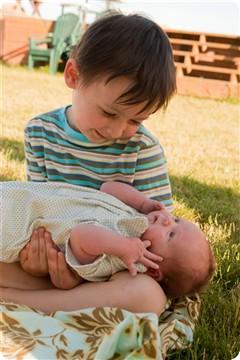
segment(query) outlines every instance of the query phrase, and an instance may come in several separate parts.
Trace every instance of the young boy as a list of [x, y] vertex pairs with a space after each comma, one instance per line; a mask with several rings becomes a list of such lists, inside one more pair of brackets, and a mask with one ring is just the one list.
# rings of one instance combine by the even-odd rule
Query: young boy
[[72, 104], [36, 117], [29, 122], [25, 130], [25, 143], [28, 179], [32, 181], [59, 181], [99, 189], [102, 183], [108, 181], [123, 181], [143, 192], [149, 197], [159, 200], [167, 206], [172, 206], [171, 192], [163, 150], [158, 141], [143, 125], [149, 116], [158, 109], [166, 106], [176, 87], [175, 70], [171, 47], [167, 36], [159, 26], [150, 20], [137, 15], [126, 16], [118, 14], [101, 18], [86, 31], [78, 45], [74, 48], [66, 65], [64, 75], [66, 84], [72, 91]]
[[198, 291], [209, 279], [212, 274], [214, 262], [209, 246], [202, 232], [193, 224], [182, 219], [175, 218], [156, 201], [150, 199], [132, 187], [123, 183], [111, 182], [103, 184], [101, 188], [102, 192], [82, 187], [56, 183], [12, 182], [1, 183], [2, 191], [2, 209], [5, 209], [2, 220], [4, 224], [1, 242], [1, 262], [13, 262], [18, 260], [18, 254], [28, 241], [32, 230], [36, 227], [42, 225], [51, 231], [55, 243], [65, 250], [65, 256], [68, 264], [77, 272], [80, 277], [89, 281], [105, 281], [117, 272], [127, 268], [132, 275], [136, 275], [137, 271], [147, 273], [161, 283], [168, 296], [181, 296]]

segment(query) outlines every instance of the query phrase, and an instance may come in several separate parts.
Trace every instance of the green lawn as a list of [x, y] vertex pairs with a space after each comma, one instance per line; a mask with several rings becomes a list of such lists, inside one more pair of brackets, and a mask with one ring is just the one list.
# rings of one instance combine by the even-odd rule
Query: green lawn
[[[200, 320], [195, 331], [194, 343], [191, 348], [183, 352], [174, 354], [173, 359], [190, 359], [229, 360], [235, 357], [240, 350], [240, 261], [239, 216], [240, 212], [239, 191], [239, 102], [235, 101], [226, 102], [188, 97], [176, 96], [171, 102], [165, 114], [159, 112], [145, 123], [159, 138], [165, 150], [168, 160], [168, 165], [175, 201], [175, 213], [198, 222], [205, 231], [214, 249], [218, 264], [218, 269], [213, 282], [207, 292], [202, 296], [203, 304]], [[23, 68], [10, 68], [3, 65], [2, 69], [3, 79], [3, 114], [1, 122], [1, 145], [0, 160], [2, 165], [1, 180], [25, 180], [25, 169], [23, 143], [23, 130], [26, 123], [32, 116], [66, 104], [71, 101], [71, 93], [64, 85], [62, 74], [51, 76], [44, 72], [38, 71], [31, 72]]]

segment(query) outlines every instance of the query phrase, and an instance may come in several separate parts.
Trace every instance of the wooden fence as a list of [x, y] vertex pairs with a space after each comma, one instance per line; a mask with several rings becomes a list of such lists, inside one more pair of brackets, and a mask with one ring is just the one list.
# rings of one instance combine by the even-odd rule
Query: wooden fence
[[172, 45], [177, 74], [178, 86], [178, 92], [181, 94], [186, 94], [215, 97], [215, 98], [236, 97], [240, 97], [240, 37], [236, 36], [230, 36], [206, 33], [189, 32], [166, 29]]

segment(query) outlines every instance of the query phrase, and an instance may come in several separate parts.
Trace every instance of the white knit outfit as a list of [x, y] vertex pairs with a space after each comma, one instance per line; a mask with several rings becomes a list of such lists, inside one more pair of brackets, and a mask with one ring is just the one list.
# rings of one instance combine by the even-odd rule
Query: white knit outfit
[[[92, 264], [81, 265], [74, 256], [69, 246], [68, 242], [71, 230], [78, 224], [92, 224], [109, 229], [129, 237], [140, 237], [148, 227], [148, 222], [147, 217], [126, 205], [119, 200], [112, 196], [99, 191], [79, 186], [70, 185], [65, 183], [53, 182], [1, 182], [1, 195], [0, 204], [1, 218], [0, 229], [1, 233], [0, 244], [0, 261], [7, 262], [19, 261], [19, 253], [29, 240], [34, 229], [43, 226], [51, 233], [53, 241], [64, 251], [67, 263], [83, 278], [90, 281], [103, 281], [109, 278], [113, 274], [126, 268], [126, 266], [118, 257], [104, 254], [97, 258]], [[145, 272], [146, 268], [140, 264], [136, 264], [139, 272]]]

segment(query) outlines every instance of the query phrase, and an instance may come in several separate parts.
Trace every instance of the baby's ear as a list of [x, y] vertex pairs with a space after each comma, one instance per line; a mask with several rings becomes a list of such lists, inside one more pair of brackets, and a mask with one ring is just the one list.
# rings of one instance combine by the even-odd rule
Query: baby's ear
[[163, 274], [161, 270], [159, 269], [148, 268], [147, 274], [157, 281], [159, 282], [160, 281], [163, 279]]

